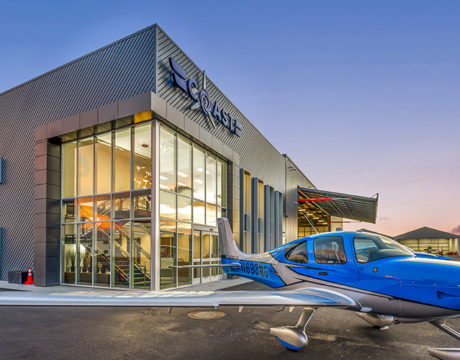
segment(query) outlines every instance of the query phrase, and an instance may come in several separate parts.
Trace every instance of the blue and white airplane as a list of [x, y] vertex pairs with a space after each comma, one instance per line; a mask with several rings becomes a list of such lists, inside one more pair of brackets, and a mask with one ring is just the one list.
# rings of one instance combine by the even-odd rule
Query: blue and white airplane
[[[240, 310], [245, 306], [284, 306], [289, 307], [302, 306], [304, 309], [296, 325], [271, 328], [270, 332], [289, 350], [302, 350], [309, 344], [305, 329], [315, 310], [321, 307], [335, 307], [353, 311], [365, 321], [382, 330], [399, 323], [429, 322], [459, 341], [460, 334], [441, 321], [460, 316], [460, 262], [419, 257], [405, 247], [389, 238], [374, 233], [358, 232], [334, 232], [315, 235], [296, 240], [265, 253], [252, 255], [241, 252], [234, 241], [229, 221], [225, 218], [219, 218], [218, 225], [222, 264], [225, 273], [249, 278], [267, 285], [276, 290], [195, 292], [176, 291], [162, 292], [127, 292], [110, 295], [105, 292], [92, 291], [85, 293], [81, 291], [49, 294], [37, 293], [0, 293], [0, 305], [120, 306], [185, 307], [202, 307], [239, 306]], [[460, 359], [460, 349], [438, 349], [429, 349], [430, 354], [440, 359]]]

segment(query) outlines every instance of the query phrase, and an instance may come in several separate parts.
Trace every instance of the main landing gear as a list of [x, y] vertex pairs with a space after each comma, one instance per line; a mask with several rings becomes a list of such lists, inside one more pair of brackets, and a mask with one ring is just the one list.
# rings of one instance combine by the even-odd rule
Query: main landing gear
[[275, 336], [278, 341], [289, 350], [294, 351], [298, 351], [304, 349], [308, 344], [308, 338], [306, 334], [305, 330], [315, 310], [314, 308], [304, 308], [304, 309], [296, 325], [294, 326], [285, 326], [273, 328], [270, 329], [270, 333]]

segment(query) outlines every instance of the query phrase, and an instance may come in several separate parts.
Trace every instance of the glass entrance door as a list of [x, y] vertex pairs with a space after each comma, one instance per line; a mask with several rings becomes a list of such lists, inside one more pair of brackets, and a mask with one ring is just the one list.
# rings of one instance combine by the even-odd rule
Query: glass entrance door
[[[201, 242], [201, 231], [196, 231], [193, 235], [193, 257], [192, 264], [195, 265], [201, 265], [201, 253], [202, 249]], [[201, 281], [201, 269], [199, 268], [194, 268], [192, 272], [192, 282], [193, 284], [200, 283]]]
[[[193, 265], [200, 265], [221, 264], [218, 237], [217, 233], [206, 231], [194, 231], [193, 248]], [[212, 281], [219, 279], [222, 272], [222, 270], [218, 268], [195, 268], [193, 271], [193, 283], [196, 283]]]

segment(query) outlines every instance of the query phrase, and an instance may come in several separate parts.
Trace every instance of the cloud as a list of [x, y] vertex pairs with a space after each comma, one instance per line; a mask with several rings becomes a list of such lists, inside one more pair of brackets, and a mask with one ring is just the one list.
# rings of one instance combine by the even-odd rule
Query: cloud
[[379, 220], [384, 221], [390, 221], [390, 218], [386, 216], [381, 216], [383, 217], [378, 217]]
[[460, 225], [458, 225], [451, 230], [452, 233], [460, 235]]

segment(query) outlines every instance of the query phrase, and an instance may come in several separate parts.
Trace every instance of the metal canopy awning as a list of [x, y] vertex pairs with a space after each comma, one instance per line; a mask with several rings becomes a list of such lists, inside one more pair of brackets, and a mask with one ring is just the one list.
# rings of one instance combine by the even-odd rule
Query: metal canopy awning
[[298, 187], [299, 204], [302, 202], [308, 202], [312, 201], [317, 206], [327, 213], [332, 216], [371, 223], [376, 223], [378, 200], [378, 193], [372, 197], [366, 197], [353, 195], [322, 190]]

